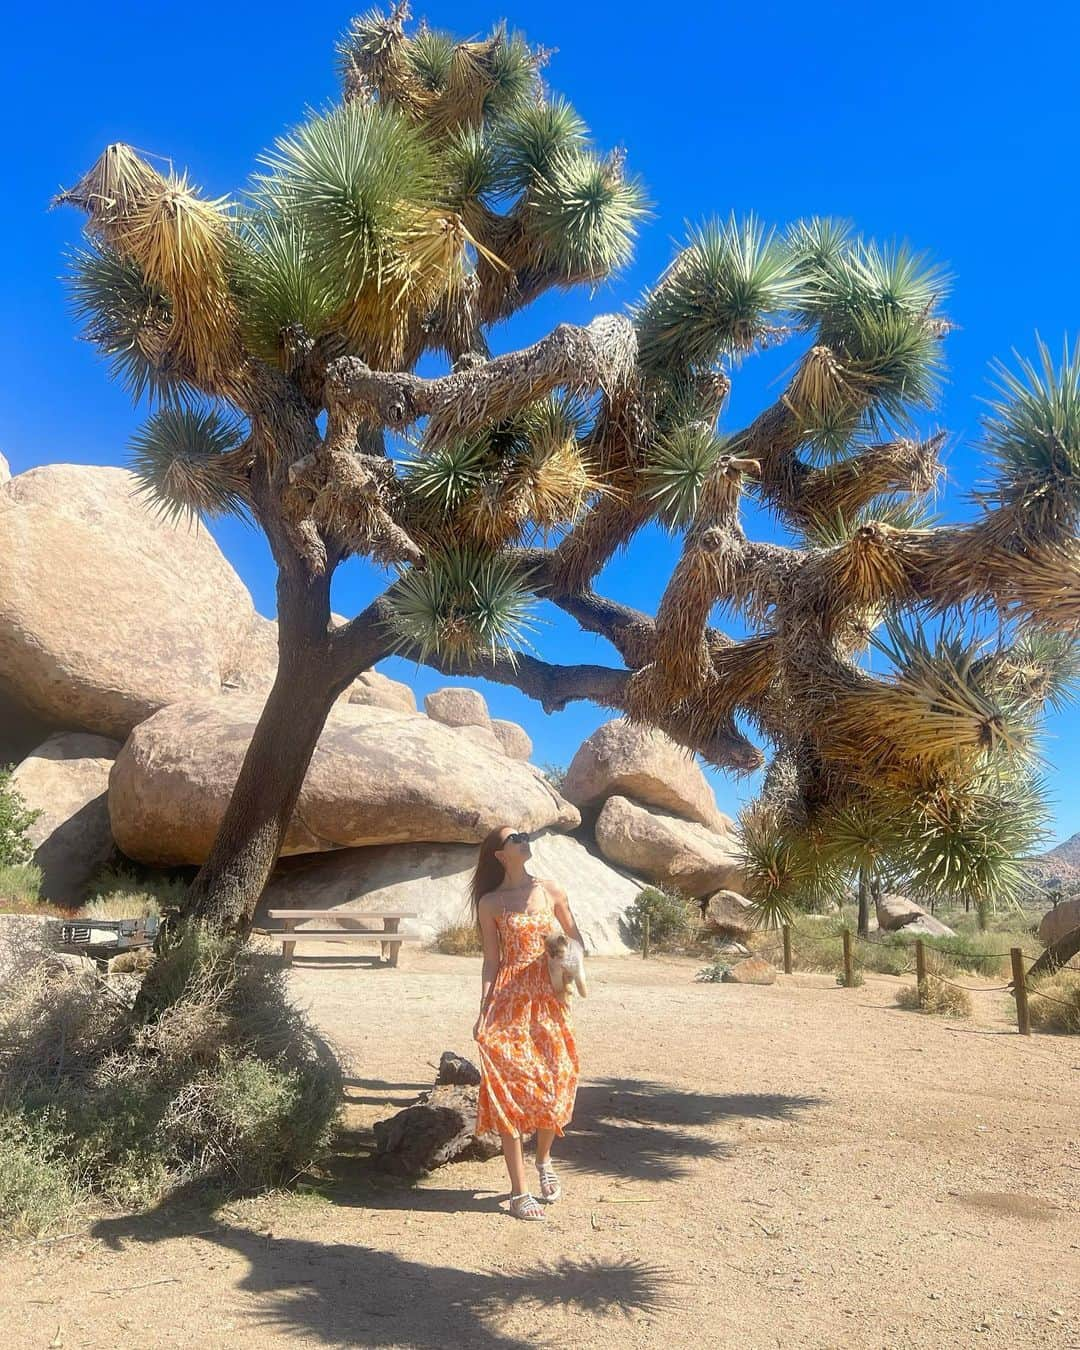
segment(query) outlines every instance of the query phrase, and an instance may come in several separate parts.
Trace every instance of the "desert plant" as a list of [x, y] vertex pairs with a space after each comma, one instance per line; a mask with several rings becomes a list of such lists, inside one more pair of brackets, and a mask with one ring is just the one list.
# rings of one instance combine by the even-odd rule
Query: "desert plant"
[[11, 780], [12, 770], [8, 768], [0, 768], [0, 866], [26, 864], [33, 858], [34, 849], [29, 837], [30, 828], [41, 814], [40, 810], [29, 810], [23, 797]]
[[[17, 1162], [0, 1167], [0, 1221], [23, 1227], [47, 1224], [57, 1196], [69, 1193], [131, 1207], [146, 1205], [182, 1183], [210, 1184], [234, 1192], [288, 1181], [325, 1149], [340, 1101], [340, 1070], [332, 1054], [288, 1000], [280, 961], [191, 927], [156, 958], [162, 970], [144, 1018], [133, 1005], [135, 980], [112, 982], [47, 961], [0, 1000], [0, 1123], [17, 1146]], [[38, 1163], [55, 1168], [56, 1188], [43, 1187]]]
[[542, 765], [541, 769], [546, 779], [557, 791], [562, 792], [566, 782], [568, 771], [568, 766], [548, 762]]
[[648, 917], [650, 946], [658, 950], [681, 947], [691, 941], [700, 926], [700, 911], [699, 906], [661, 888], [650, 886], [641, 890], [626, 912], [626, 923], [631, 943], [640, 948], [643, 942], [646, 916]]
[[1036, 981], [1029, 987], [1029, 1006], [1031, 1025], [1041, 1031], [1057, 1031], [1080, 1035], [1080, 972], [1072, 969], [1063, 969]]
[[[173, 513], [247, 513], [268, 535], [278, 567], [279, 668], [214, 846], [189, 895], [190, 913], [243, 931], [278, 852], [316, 741], [335, 698], [357, 674], [394, 650], [446, 670], [511, 683], [553, 711], [582, 698], [659, 728], [716, 766], [751, 771], [764, 761], [742, 728], [757, 729], [776, 749], [746, 848], [755, 901], [770, 920], [862, 877], [863, 918], [874, 881], [894, 873], [941, 895], [961, 885], [987, 905], [1008, 895], [1040, 820], [1030, 755], [1038, 709], [1061, 692], [1069, 635], [1080, 618], [1080, 357], [1001, 368], [983, 439], [994, 476], [966, 524], [932, 526], [917, 504], [938, 485], [943, 434], [920, 432], [941, 380], [947, 277], [908, 247], [882, 247], [829, 220], [803, 221], [780, 235], [749, 215], [699, 227], [632, 312], [559, 327], [528, 349], [491, 357], [487, 332], [546, 291], [609, 278], [628, 260], [645, 201], [621, 154], [598, 153], [573, 109], [540, 84], [541, 55], [503, 28], [476, 42], [407, 27], [407, 5], [356, 19], [342, 43], [343, 102], [279, 139], [240, 207], [202, 197], [183, 174], [161, 174], [125, 145], [114, 145], [62, 199], [87, 211], [91, 244], [72, 264], [76, 307], [118, 376], [161, 406], [135, 444], [135, 468], [151, 498]], [[654, 617], [595, 592], [594, 582], [612, 556], [654, 520], [685, 540]], [[719, 425], [734, 368], [755, 351], [792, 337], [801, 344], [782, 395], [745, 425]], [[536, 602], [553, 603], [616, 650], [616, 665], [562, 665], [521, 652]], [[386, 591], [341, 629], [330, 623], [330, 579], [350, 554], [394, 570]], [[974, 651], [971, 630], [948, 627], [929, 639], [913, 620], [937, 613], [1003, 616], [1003, 645]], [[780, 520], [788, 543], [748, 540], [739, 518], [744, 488]], [[750, 635], [736, 640], [709, 624], [719, 605], [737, 612]], [[450, 372], [421, 378], [416, 364], [437, 354]], [[887, 668], [871, 674], [864, 656], [872, 637]]]
[[729, 963], [716, 961], [700, 969], [695, 976], [695, 980], [701, 982], [724, 982], [725, 976], [730, 973], [731, 967]]
[[433, 945], [435, 950], [444, 954], [462, 956], [472, 956], [481, 955], [483, 950], [481, 934], [475, 922], [462, 922], [445, 926], [436, 936]]
[[42, 881], [42, 870], [33, 863], [0, 863], [0, 912], [28, 912], [43, 907], [40, 893]]
[[921, 1002], [917, 985], [904, 984], [897, 989], [896, 1002], [902, 1008], [941, 1016], [958, 1018], [971, 1016], [972, 1002], [968, 991], [934, 973], [928, 973], [925, 980], [925, 999]]

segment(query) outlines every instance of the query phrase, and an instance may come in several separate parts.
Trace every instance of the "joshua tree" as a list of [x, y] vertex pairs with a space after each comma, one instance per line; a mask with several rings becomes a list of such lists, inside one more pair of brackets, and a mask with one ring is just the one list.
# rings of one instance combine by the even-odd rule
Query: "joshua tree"
[[[490, 330], [547, 290], [603, 281], [627, 261], [645, 202], [620, 153], [597, 153], [573, 109], [540, 84], [544, 55], [504, 29], [466, 43], [423, 27], [408, 33], [405, 5], [356, 20], [341, 45], [343, 102], [277, 141], [240, 206], [203, 199], [181, 175], [160, 172], [117, 144], [61, 199], [86, 209], [91, 246], [73, 264], [75, 294], [89, 334], [135, 391], [161, 404], [137, 443], [133, 466], [154, 498], [178, 513], [248, 512], [267, 534], [278, 569], [279, 668], [215, 846], [190, 895], [192, 913], [243, 929], [278, 851], [314, 747], [335, 696], [389, 652], [515, 685], [551, 711], [582, 698], [657, 727], [716, 766], [749, 772], [764, 760], [737, 722], [760, 731], [777, 749], [760, 806], [747, 821], [748, 871], [763, 909], [775, 911], [843, 865], [838, 845], [823, 872], [823, 842], [869, 823], [869, 856], [895, 856], [895, 817], [918, 843], [926, 884], [966, 830], [969, 877], [998, 850], [1016, 856], [1022, 810], [1003, 813], [999, 759], [1019, 744], [1010, 727], [1050, 692], [1063, 644], [1047, 639], [969, 659], [952, 638], [930, 646], [894, 616], [981, 603], [1016, 624], [1070, 632], [1080, 616], [1075, 518], [1080, 501], [1078, 366], [1011, 376], [987, 430], [999, 477], [975, 524], [930, 530], [897, 502], [935, 487], [942, 435], [918, 439], [912, 420], [933, 404], [946, 324], [943, 275], [903, 248], [882, 249], [827, 221], [801, 222], [783, 234], [735, 217], [700, 229], [631, 312], [560, 327], [528, 349], [492, 356]], [[685, 536], [685, 548], [655, 617], [595, 593], [594, 578], [653, 519]], [[734, 362], [784, 338], [796, 343], [791, 381], [779, 401], [743, 428], [718, 427]], [[533, 602], [547, 600], [611, 643], [620, 660], [611, 666], [551, 664], [517, 650]], [[336, 630], [330, 622], [330, 577], [354, 553], [397, 573], [377, 602]], [[792, 532], [792, 547], [749, 541], [739, 522], [744, 486]], [[891, 615], [894, 674], [875, 679], [857, 663], [874, 629]], [[743, 612], [753, 635], [737, 641], [709, 625], [716, 605]]]

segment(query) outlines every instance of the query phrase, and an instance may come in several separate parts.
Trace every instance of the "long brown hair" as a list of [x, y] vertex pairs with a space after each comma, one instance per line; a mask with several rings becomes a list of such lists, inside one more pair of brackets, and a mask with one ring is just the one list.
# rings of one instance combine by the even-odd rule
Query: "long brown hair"
[[475, 922], [479, 925], [479, 902], [483, 896], [495, 890], [505, 879], [505, 870], [502, 863], [494, 854], [504, 845], [502, 837], [505, 826], [498, 826], [491, 830], [481, 845], [477, 864], [470, 885], [471, 907]]

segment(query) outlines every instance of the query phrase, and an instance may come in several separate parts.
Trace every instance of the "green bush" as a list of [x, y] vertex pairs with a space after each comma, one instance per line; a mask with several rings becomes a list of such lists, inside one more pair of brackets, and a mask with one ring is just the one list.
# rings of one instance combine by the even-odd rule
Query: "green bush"
[[565, 785], [568, 772], [567, 767], [553, 763], [546, 763], [541, 766], [541, 771], [546, 779], [556, 791], [561, 793]]
[[38, 1236], [55, 1228], [60, 1222], [69, 1220], [80, 1199], [77, 1164], [66, 1147], [68, 1140], [52, 1125], [45, 1115], [33, 1117], [9, 1110], [0, 1110], [0, 1230], [12, 1237]]
[[626, 921], [632, 943], [640, 948], [643, 942], [645, 917], [649, 916], [650, 947], [658, 950], [677, 949], [692, 941], [700, 926], [700, 907], [658, 887], [647, 887], [640, 892], [627, 912]]
[[42, 881], [42, 870], [33, 863], [0, 863], [0, 912], [32, 912], [43, 906], [40, 892]]
[[725, 976], [732, 969], [728, 963], [717, 961], [698, 971], [695, 979], [700, 982], [723, 982]]
[[27, 832], [42, 812], [36, 810], [29, 810], [21, 794], [11, 783], [11, 767], [0, 769], [0, 864], [20, 864], [30, 862], [34, 851]]
[[1031, 1023], [1034, 1028], [1041, 1031], [1058, 1031], [1073, 1034], [1080, 1034], [1080, 972], [1067, 969], [1062, 969], [1032, 985], [1029, 991], [1029, 1008]]
[[[191, 927], [172, 943], [151, 968], [143, 1007], [135, 1008], [137, 981], [128, 976], [112, 984], [48, 961], [0, 1000], [0, 1106], [10, 1136], [18, 1141], [17, 1159], [0, 1180], [0, 1224], [41, 1232], [62, 1189], [131, 1209], [151, 1204], [172, 1188], [195, 1181], [235, 1193], [289, 1181], [326, 1150], [340, 1100], [341, 1080], [337, 1060], [287, 998], [281, 960]], [[47, 1160], [56, 1178], [54, 1191], [35, 1179]]]

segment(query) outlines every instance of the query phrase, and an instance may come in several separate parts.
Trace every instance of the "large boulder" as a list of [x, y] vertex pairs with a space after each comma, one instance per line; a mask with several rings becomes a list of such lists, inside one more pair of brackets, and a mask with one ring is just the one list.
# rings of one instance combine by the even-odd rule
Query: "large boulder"
[[0, 683], [0, 767], [17, 764], [56, 729], [53, 724], [42, 719], [28, 709], [20, 698]]
[[598, 810], [606, 799], [617, 794], [638, 802], [721, 831], [730, 829], [732, 822], [717, 809], [713, 791], [692, 756], [659, 731], [618, 719], [605, 723], [582, 744], [570, 764], [562, 791], [578, 808]]
[[902, 930], [906, 935], [919, 936], [956, 937], [955, 932], [915, 902], [897, 893], [886, 893], [877, 898], [875, 906], [878, 923], [881, 930], [889, 932]]
[[491, 727], [499, 741], [503, 751], [508, 757], [524, 762], [530, 759], [533, 749], [532, 741], [523, 728], [514, 722], [502, 719], [492, 719]]
[[1038, 934], [1040, 940], [1044, 945], [1049, 946], [1080, 927], [1080, 898], [1074, 898], [1060, 903], [1045, 913], [1040, 923]]
[[705, 896], [719, 889], [735, 887], [741, 883], [737, 842], [731, 835], [718, 833], [700, 824], [646, 808], [622, 796], [612, 796], [607, 799], [595, 823], [596, 842], [605, 858], [665, 886], [676, 888], [691, 896]]
[[[258, 922], [263, 923], [269, 908], [345, 909], [357, 912], [408, 912], [419, 916], [403, 923], [403, 931], [429, 942], [444, 928], [470, 921], [468, 889], [478, 856], [475, 844], [406, 844], [383, 847], [361, 848], [315, 856], [284, 858], [259, 901]], [[565, 888], [588, 954], [602, 956], [628, 955], [632, 950], [626, 938], [625, 915], [644, 884], [607, 865], [573, 836], [546, 832], [534, 839], [531, 872]]]
[[79, 903], [87, 881], [98, 866], [108, 860], [115, 851], [110, 825], [107, 800], [109, 774], [120, 745], [117, 741], [87, 733], [59, 733], [49, 738], [18, 765], [11, 780], [30, 808], [41, 812], [28, 832], [35, 850], [34, 861], [43, 871], [42, 894], [49, 900], [73, 907]]
[[753, 919], [753, 908], [751, 902], [739, 893], [724, 888], [708, 898], [704, 911], [705, 925], [713, 932], [744, 935], [751, 933], [756, 926]]
[[[529, 831], [577, 827], [579, 812], [525, 767], [473, 744], [451, 729], [421, 717], [378, 707], [338, 703], [332, 710], [311, 761], [283, 850], [286, 854], [409, 841], [478, 842], [495, 826], [504, 823]], [[109, 807], [116, 844], [129, 856], [156, 865], [199, 864], [205, 859], [217, 832], [262, 707], [259, 700], [237, 696], [171, 704], [136, 727], [116, 759], [110, 780]]]
[[256, 615], [247, 590], [205, 528], [169, 522], [134, 493], [137, 483], [133, 474], [117, 468], [56, 464], [28, 470], [0, 487], [0, 679], [25, 707], [51, 726], [80, 729], [120, 738], [161, 706], [197, 695], [216, 694], [238, 673]]
[[465, 687], [446, 687], [428, 694], [424, 700], [427, 717], [452, 727], [475, 726], [489, 727], [491, 719], [485, 698], [478, 691]]

